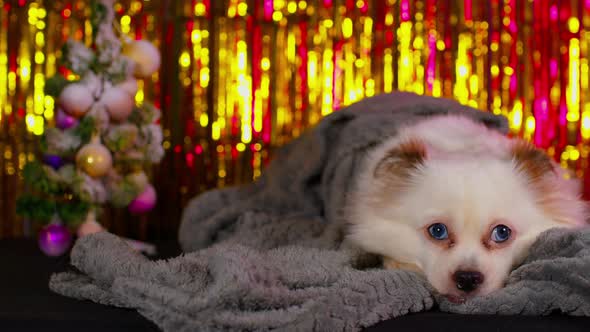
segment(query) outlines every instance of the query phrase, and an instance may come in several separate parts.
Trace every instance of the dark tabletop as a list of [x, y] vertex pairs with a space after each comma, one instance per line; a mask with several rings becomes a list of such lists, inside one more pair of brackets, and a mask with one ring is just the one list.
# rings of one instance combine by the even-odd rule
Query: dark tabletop
[[[28, 240], [0, 240], [0, 331], [57, 331], [61, 332], [76, 331], [158, 331], [157, 327], [133, 310], [123, 309], [100, 305], [87, 301], [80, 301], [60, 296], [49, 291], [47, 284], [51, 273], [65, 270], [69, 264], [66, 257], [50, 258], [43, 255], [38, 249], [34, 241]], [[366, 330], [369, 331], [474, 331], [479, 332], [490, 331], [581, 331], [590, 332], [590, 318], [584, 318], [555, 315], [544, 317], [467, 315], [456, 315], [433, 311], [410, 315], [382, 322]], [[169, 255], [177, 250], [169, 246], [162, 246], [165, 255]]]

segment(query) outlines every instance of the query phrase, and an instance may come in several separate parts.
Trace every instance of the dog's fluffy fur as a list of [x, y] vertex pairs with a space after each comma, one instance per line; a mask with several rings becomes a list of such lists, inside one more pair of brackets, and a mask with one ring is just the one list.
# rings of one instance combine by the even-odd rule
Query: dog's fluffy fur
[[[524, 141], [509, 138], [465, 117], [444, 115], [433, 117], [414, 125], [403, 128], [398, 135], [389, 139], [367, 154], [363, 169], [349, 198], [347, 206], [350, 226], [348, 240], [366, 251], [381, 255], [387, 268], [400, 268], [423, 273], [429, 281], [440, 293], [456, 299], [463, 299], [468, 296], [486, 294], [501, 287], [510, 270], [526, 256], [527, 249], [541, 232], [553, 227], [576, 227], [585, 224], [587, 215], [586, 205], [579, 197], [579, 188], [575, 181], [566, 179], [564, 172], [543, 153]], [[454, 276], [457, 271], [477, 271], [483, 279], [476, 289], [468, 293], [460, 290]], [[509, 240], [498, 244], [491, 240], [492, 229], [498, 225], [507, 225], [512, 232]], [[427, 228], [434, 223], [443, 223], [448, 227], [449, 238], [445, 240], [437, 240], [430, 236]]]

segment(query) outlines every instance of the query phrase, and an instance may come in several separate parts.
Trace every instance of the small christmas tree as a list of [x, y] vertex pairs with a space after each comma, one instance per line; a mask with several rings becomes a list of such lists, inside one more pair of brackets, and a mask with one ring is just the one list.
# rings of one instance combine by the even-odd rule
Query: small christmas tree
[[77, 41], [69, 40], [63, 48], [63, 64], [78, 76], [79, 80], [68, 80], [59, 74], [46, 82], [46, 94], [54, 97], [59, 108], [56, 114], [56, 127], [47, 129], [41, 138], [40, 159], [26, 164], [23, 175], [29, 190], [17, 201], [17, 212], [27, 218], [50, 224], [42, 230], [39, 238], [41, 249], [49, 255], [59, 255], [67, 250], [71, 238], [67, 229], [78, 229], [78, 235], [82, 236], [102, 229], [95, 219], [95, 213], [102, 206], [108, 203], [115, 207], [127, 207], [133, 213], [147, 212], [155, 206], [156, 194], [145, 173], [149, 166], [159, 162], [163, 156], [161, 127], [157, 124], [161, 112], [153, 105], [146, 102], [136, 106], [135, 98], [138, 88], [137, 79], [147, 79], [160, 67], [160, 56], [158, 50], [148, 41], [132, 41], [124, 36], [117, 37], [113, 29], [115, 21], [113, 6], [114, 0], [98, 0], [92, 2], [93, 44], [89, 47]]

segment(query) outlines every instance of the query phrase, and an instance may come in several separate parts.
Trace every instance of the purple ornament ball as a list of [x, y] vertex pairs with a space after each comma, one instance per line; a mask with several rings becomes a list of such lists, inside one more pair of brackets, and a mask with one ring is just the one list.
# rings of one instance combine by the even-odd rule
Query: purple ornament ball
[[66, 113], [61, 109], [60, 108], [57, 112], [56, 117], [56, 126], [61, 129], [64, 130], [75, 126], [78, 124], [78, 120], [74, 117]]
[[48, 256], [60, 256], [67, 252], [72, 242], [72, 236], [68, 229], [64, 225], [58, 224], [50, 224], [40, 230], [38, 237], [38, 244], [40, 249]]
[[58, 169], [63, 165], [63, 160], [60, 156], [54, 155], [49, 155], [49, 154], [43, 156], [43, 162], [48, 165], [57, 170]]
[[152, 185], [147, 185], [145, 190], [140, 194], [128, 205], [128, 209], [131, 213], [135, 214], [139, 214], [147, 212], [154, 208], [157, 199], [156, 195], [156, 191]]

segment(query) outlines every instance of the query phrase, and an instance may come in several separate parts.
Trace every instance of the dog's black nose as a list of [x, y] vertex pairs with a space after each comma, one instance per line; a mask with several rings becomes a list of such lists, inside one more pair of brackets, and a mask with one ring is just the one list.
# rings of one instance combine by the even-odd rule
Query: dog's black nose
[[483, 283], [484, 277], [482, 273], [475, 271], [458, 271], [453, 275], [453, 279], [456, 283], [456, 288], [464, 292], [470, 292], [476, 289], [479, 285]]

